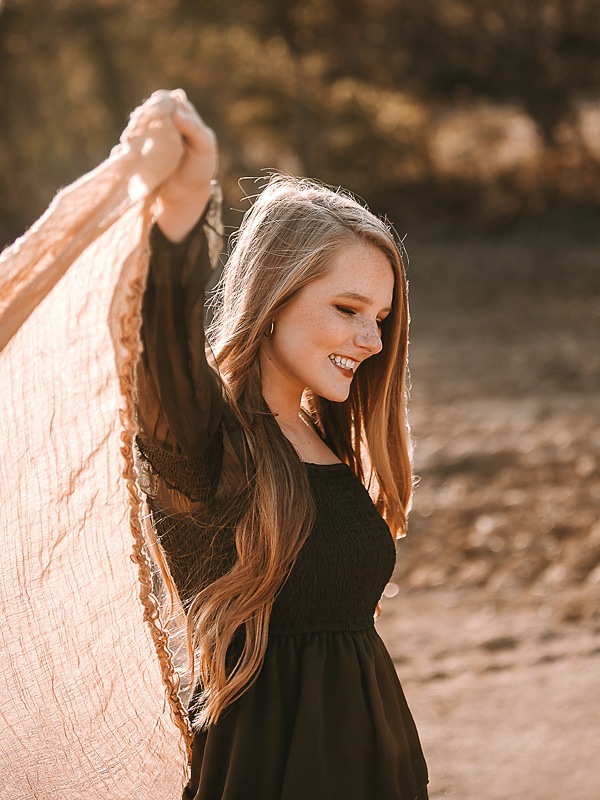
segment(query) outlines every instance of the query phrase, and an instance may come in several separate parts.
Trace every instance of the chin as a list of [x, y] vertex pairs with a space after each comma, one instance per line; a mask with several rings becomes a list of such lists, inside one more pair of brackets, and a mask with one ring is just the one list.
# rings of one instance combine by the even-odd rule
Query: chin
[[331, 402], [335, 402], [339, 403], [343, 402], [347, 400], [350, 392], [350, 386], [346, 389], [326, 389], [323, 391], [315, 391], [315, 395], [316, 394], [325, 399]]

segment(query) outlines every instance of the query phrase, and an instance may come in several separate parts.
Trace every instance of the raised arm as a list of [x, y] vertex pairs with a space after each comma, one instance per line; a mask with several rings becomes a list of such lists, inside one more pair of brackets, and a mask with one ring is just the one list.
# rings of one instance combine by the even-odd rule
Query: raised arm
[[[213, 179], [217, 161], [215, 135], [204, 124], [183, 93], [155, 93], [149, 102], [158, 102], [166, 95], [176, 99], [176, 110], [171, 117], [184, 142], [184, 154], [175, 173], [159, 190], [157, 224], [151, 233], [151, 256], [147, 287], [142, 306], [142, 330], [143, 352], [136, 374], [136, 410], [142, 438], [148, 448], [156, 446], [171, 454], [192, 458], [200, 455], [218, 426], [222, 409], [222, 400], [218, 376], [206, 362], [203, 326], [204, 288], [215, 262], [209, 239], [218, 235], [219, 220]], [[129, 130], [134, 132], [144, 116], [142, 112], [133, 112]]]

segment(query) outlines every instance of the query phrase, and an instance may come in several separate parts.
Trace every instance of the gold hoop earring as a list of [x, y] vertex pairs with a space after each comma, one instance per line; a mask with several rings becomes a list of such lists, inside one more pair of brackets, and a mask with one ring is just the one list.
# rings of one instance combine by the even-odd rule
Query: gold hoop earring
[[274, 323], [275, 322], [271, 321], [269, 330], [264, 333], [265, 337], [269, 338], [273, 334], [274, 328]]

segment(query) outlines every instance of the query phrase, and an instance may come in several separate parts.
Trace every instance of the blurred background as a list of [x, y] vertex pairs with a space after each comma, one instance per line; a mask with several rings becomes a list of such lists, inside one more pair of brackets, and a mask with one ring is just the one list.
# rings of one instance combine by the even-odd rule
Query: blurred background
[[418, 723], [431, 768], [432, 799], [598, 798], [597, 744], [600, 700], [600, 425], [600, 4], [595, 0], [301, 0], [45, 0], [4, 0], [0, 5], [0, 241], [7, 245], [39, 216], [57, 190], [105, 159], [127, 121], [128, 113], [155, 89], [182, 86], [219, 136], [227, 226], [233, 231], [257, 186], [251, 179], [275, 168], [347, 187], [393, 222], [407, 246], [412, 307], [411, 410], [418, 480], [408, 538], [399, 543], [397, 568], [378, 625], [392, 653]]

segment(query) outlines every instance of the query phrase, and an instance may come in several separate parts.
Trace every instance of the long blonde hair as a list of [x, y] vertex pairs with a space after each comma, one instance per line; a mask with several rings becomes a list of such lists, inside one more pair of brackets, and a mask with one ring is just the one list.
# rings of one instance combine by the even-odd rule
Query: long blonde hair
[[[347, 401], [338, 404], [310, 394], [306, 398], [308, 409], [326, 441], [366, 485], [394, 535], [404, 535], [412, 487], [409, 434], [406, 416], [406, 376], [408, 333], [408, 309], [404, 263], [390, 228], [345, 192], [334, 191], [310, 180], [273, 175], [243, 220], [216, 293], [215, 314], [207, 332], [231, 408], [245, 434], [252, 461], [243, 513], [233, 521], [237, 559], [229, 571], [199, 593], [188, 610], [189, 647], [196, 653], [202, 688], [194, 724], [199, 727], [212, 723], [256, 678], [265, 656], [271, 607], [312, 527], [315, 513], [307, 475], [294, 449], [281, 432], [263, 398], [258, 352], [271, 319], [299, 290], [326, 271], [339, 249], [361, 240], [377, 247], [387, 256], [395, 274], [393, 312], [382, 324], [383, 352], [365, 361], [355, 375]], [[244, 648], [231, 669], [227, 651], [242, 631]]]

